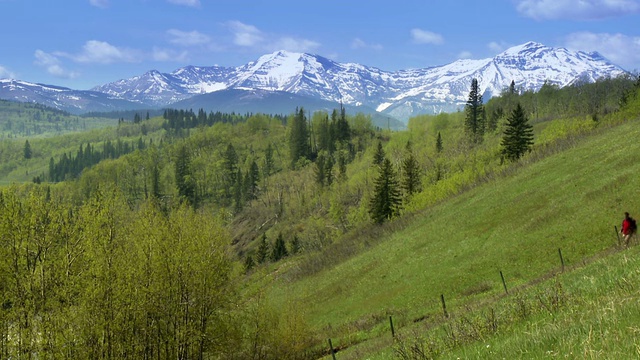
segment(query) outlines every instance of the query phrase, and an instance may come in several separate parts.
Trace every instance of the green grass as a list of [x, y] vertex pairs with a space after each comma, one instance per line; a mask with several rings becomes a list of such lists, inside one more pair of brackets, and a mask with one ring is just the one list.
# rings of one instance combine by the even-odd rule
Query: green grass
[[[440, 294], [445, 296], [448, 308], [452, 311], [488, 301], [503, 293], [499, 272], [504, 273], [508, 287], [513, 291], [560, 268], [558, 249], [562, 249], [566, 266], [576, 265], [615, 245], [614, 225], [619, 225], [624, 210], [635, 214], [640, 208], [640, 162], [633, 161], [631, 155], [640, 152], [640, 143], [620, 140], [638, 138], [640, 130], [634, 121], [577, 140], [574, 147], [523, 167], [516, 166], [516, 172], [472, 189], [448, 201], [413, 215], [412, 220], [387, 225], [395, 231], [373, 246], [332, 268], [299, 280], [290, 280], [286, 273], [297, 266], [295, 261], [278, 270], [275, 277], [261, 280], [266, 292], [275, 302], [297, 301], [319, 339], [332, 338], [335, 346], [350, 346], [366, 341], [374, 353], [384, 352], [384, 337], [388, 336], [388, 317], [393, 316], [397, 329], [410, 328], [415, 320], [441, 318]], [[524, 343], [533, 337], [522, 336]], [[381, 341], [381, 346], [370, 345]]]

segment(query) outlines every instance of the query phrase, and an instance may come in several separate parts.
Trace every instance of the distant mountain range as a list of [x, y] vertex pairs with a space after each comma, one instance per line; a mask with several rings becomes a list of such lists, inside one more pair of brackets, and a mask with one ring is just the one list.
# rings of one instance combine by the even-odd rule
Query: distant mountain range
[[538, 90], [546, 81], [562, 87], [581, 81], [591, 82], [602, 77], [615, 77], [626, 72], [597, 53], [573, 52], [563, 48], [554, 48], [532, 42], [510, 48], [493, 58], [478, 60], [461, 60], [442, 66], [392, 72], [353, 63], [339, 63], [318, 55], [280, 51], [265, 55], [254, 61], [238, 67], [205, 67], [187, 66], [170, 73], [163, 73], [153, 70], [142, 75], [98, 86], [88, 92], [15, 80], [0, 80], [0, 98], [5, 99], [39, 103], [75, 113], [165, 107], [203, 109], [209, 111], [240, 112], [291, 113], [298, 105], [310, 110], [333, 109], [343, 102], [352, 112], [361, 111], [389, 121], [397, 119], [404, 121], [417, 114], [455, 111], [463, 107], [467, 99], [472, 78], [477, 78], [485, 100], [497, 95], [513, 81], [521, 90]]

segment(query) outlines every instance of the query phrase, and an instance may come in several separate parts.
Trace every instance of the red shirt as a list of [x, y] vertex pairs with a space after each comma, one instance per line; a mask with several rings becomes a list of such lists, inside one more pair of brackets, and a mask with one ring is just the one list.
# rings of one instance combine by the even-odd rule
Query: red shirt
[[631, 222], [629, 218], [625, 218], [622, 223], [622, 228], [621, 230], [624, 235], [629, 235], [631, 232]]

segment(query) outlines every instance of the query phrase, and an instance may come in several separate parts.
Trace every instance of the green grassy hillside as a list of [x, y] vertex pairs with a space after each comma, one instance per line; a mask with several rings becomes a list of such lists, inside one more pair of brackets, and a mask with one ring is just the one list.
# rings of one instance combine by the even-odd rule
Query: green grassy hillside
[[494, 298], [504, 292], [500, 278], [501, 270], [510, 289], [526, 285], [560, 268], [559, 248], [567, 266], [576, 265], [616, 245], [614, 226], [619, 224], [624, 211], [637, 212], [640, 208], [640, 162], [634, 161], [632, 155], [640, 151], [640, 143], [620, 140], [637, 138], [640, 133], [637, 120], [616, 127], [598, 130], [594, 135], [571, 139], [570, 149], [524, 166], [514, 165], [496, 180], [477, 187], [444, 203], [430, 207], [403, 220], [378, 229], [380, 233], [387, 234], [374, 246], [332, 268], [299, 280], [292, 280], [297, 267], [304, 263], [304, 258], [268, 272], [253, 275], [267, 296], [282, 304], [292, 301], [297, 302], [320, 339], [332, 338], [334, 346], [345, 347], [381, 336], [388, 336], [388, 316], [393, 315], [398, 329], [442, 315], [440, 295], [445, 295], [447, 308], [453, 312]]

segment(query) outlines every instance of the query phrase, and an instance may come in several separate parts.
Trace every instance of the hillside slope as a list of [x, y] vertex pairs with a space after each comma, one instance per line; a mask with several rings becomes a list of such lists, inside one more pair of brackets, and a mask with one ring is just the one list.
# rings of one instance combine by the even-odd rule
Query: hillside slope
[[335, 346], [345, 346], [386, 333], [380, 329], [388, 325], [388, 316], [394, 314], [399, 327], [418, 320], [432, 318], [442, 313], [440, 296], [445, 295], [449, 309], [461, 308], [471, 303], [498, 295], [504, 291], [500, 282], [500, 270], [504, 273], [509, 289], [527, 283], [559, 268], [558, 249], [562, 249], [566, 264], [576, 264], [615, 245], [614, 225], [619, 225], [624, 210], [636, 214], [640, 209], [640, 163], [629, 160], [629, 154], [640, 152], [640, 145], [619, 140], [640, 136], [637, 120], [622, 125], [602, 130], [583, 138], [566, 140], [570, 148], [524, 167], [512, 166], [513, 173], [471, 190], [449, 201], [427, 209], [407, 221], [393, 223], [377, 232], [383, 234], [380, 242], [333, 268], [299, 280], [291, 276], [305, 262], [304, 258], [273, 271], [270, 276], [255, 275], [254, 280], [266, 287], [267, 296], [281, 303], [295, 299], [321, 338], [333, 338]]

